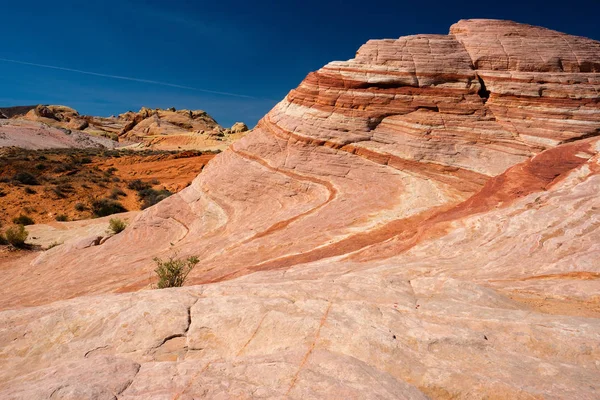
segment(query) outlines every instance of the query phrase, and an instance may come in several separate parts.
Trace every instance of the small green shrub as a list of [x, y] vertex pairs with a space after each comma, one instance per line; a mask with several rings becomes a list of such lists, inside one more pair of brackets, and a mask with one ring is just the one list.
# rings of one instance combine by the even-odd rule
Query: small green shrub
[[150, 188], [143, 190], [138, 192], [139, 198], [142, 203], [141, 205], [141, 209], [145, 209], [154, 205], [172, 195], [172, 193], [165, 189], [161, 190], [157, 190]]
[[35, 190], [28, 186], [26, 186], [24, 190], [25, 193], [28, 194], [36, 194], [37, 192]]
[[76, 169], [76, 167], [73, 163], [69, 162], [70, 163], [62, 163], [56, 167], [54, 168], [54, 172], [59, 173], [70, 171], [72, 171]]
[[66, 215], [62, 214], [58, 214], [55, 218], [56, 221], [60, 221], [63, 222], [68, 221], [68, 217]]
[[113, 175], [118, 169], [114, 167], [109, 167], [108, 169], [104, 171], [104, 174], [108, 176]]
[[104, 199], [94, 200], [91, 205], [92, 213], [97, 217], [102, 217], [107, 216], [118, 213], [125, 212], [128, 210], [119, 202], [111, 199], [105, 198]]
[[7, 241], [12, 245], [16, 247], [24, 247], [26, 238], [27, 240], [28, 232], [23, 225], [16, 225], [16, 226], [8, 228], [5, 233]]
[[21, 214], [17, 217], [13, 218], [13, 223], [20, 225], [26, 226], [27, 225], [32, 225], [35, 223], [33, 219], [27, 215]]
[[110, 199], [117, 200], [121, 197], [124, 196], [126, 196], [126, 193], [120, 188], [113, 188], [109, 197]]
[[109, 221], [109, 229], [115, 234], [117, 234], [121, 232], [127, 227], [127, 223], [122, 220], [118, 218], [111, 218]]
[[4, 234], [0, 233], [0, 245], [7, 245], [9, 243], [5, 237]]
[[79, 202], [75, 204], [75, 210], [81, 212], [85, 211], [86, 209], [86, 208], [85, 204]]
[[21, 183], [27, 185], [39, 185], [37, 178], [33, 175], [27, 172], [19, 172], [13, 176], [13, 180]]
[[151, 184], [142, 181], [138, 179], [131, 181], [128, 184], [128, 188], [132, 190], [139, 191], [145, 190], [151, 188]]
[[188, 275], [191, 271], [199, 262], [198, 257], [194, 256], [189, 257], [186, 259], [177, 259], [176, 255], [170, 257], [168, 260], [164, 261], [156, 257], [153, 260], [157, 266], [155, 272], [158, 276], [159, 280], [157, 284], [157, 288], [182, 287]]

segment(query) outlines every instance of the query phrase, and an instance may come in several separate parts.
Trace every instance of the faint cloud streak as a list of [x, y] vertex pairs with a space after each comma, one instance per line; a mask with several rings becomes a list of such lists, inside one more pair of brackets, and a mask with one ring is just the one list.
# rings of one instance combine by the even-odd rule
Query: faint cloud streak
[[70, 72], [107, 78], [116, 79], [163, 86], [183, 89], [220, 95], [252, 99], [259, 99], [256, 97], [246, 95], [228, 92], [215, 91], [211, 90], [192, 87], [165, 82], [129, 77], [94, 72], [62, 67], [28, 62], [10, 59], [0, 58], [1, 61], [44, 68]]

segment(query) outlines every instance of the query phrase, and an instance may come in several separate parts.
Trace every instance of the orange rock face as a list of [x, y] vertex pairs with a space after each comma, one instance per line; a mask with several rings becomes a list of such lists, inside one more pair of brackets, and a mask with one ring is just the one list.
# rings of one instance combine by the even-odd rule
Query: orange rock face
[[[40, 397], [59, 389], [83, 394], [92, 387], [129, 399], [214, 397], [317, 398], [598, 398], [600, 389], [595, 383], [600, 367], [600, 264], [600, 197], [600, 42], [506, 21], [466, 20], [452, 26], [449, 35], [416, 35], [393, 40], [369, 40], [351, 61], [331, 63], [311, 74], [263, 119], [256, 129], [214, 159], [190, 187], [140, 214], [125, 231], [100, 245], [81, 249], [73, 242], [49, 250], [31, 263], [5, 271], [6, 291], [0, 296], [5, 309], [43, 305], [0, 313], [6, 329], [0, 339], [5, 367], [0, 379], [7, 397]], [[91, 294], [137, 291], [151, 286], [154, 256], [165, 257], [176, 251], [181, 256], [198, 255], [202, 262], [189, 277], [190, 288], [80, 298], [44, 306], [49, 302]], [[82, 379], [79, 370], [118, 376], [115, 388]], [[35, 269], [37, 285], [21, 277]], [[21, 378], [17, 371], [34, 369], [36, 374]], [[34, 332], [52, 332], [40, 341]]]

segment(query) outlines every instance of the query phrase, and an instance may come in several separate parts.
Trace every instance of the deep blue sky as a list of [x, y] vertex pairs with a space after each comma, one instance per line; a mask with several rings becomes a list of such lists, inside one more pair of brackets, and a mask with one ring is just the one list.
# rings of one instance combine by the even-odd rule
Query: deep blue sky
[[178, 87], [117, 79], [0, 61], [0, 106], [32, 104], [62, 104], [72, 106], [84, 114], [109, 115], [138, 109], [142, 106], [204, 109], [227, 127], [239, 119], [253, 126], [270, 108], [311, 71], [332, 60], [345, 60], [353, 57], [358, 47], [370, 38], [393, 38], [414, 33], [447, 33], [450, 25], [462, 18], [498, 18], [533, 24], [600, 40], [600, 0], [580, 0], [576, 2], [525, 0], [480, 1], [448, 0], [408, 1], [356, 0], [254, 1], [229, 0], [207, 1], [108, 0], [100, 1], [61, 1], [21, 0], [2, 3], [0, 58], [92, 72], [162, 82], [199, 89], [239, 94], [250, 97], [229, 96]]

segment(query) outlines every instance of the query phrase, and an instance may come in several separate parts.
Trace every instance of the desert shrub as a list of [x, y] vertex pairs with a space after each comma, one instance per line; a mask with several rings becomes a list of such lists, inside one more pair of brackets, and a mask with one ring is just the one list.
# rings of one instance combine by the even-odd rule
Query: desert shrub
[[1, 190], [0, 191], [0, 197], [4, 197], [8, 194], [7, 193]]
[[66, 198], [67, 196], [67, 194], [61, 190], [59, 186], [58, 185], [50, 189], [58, 198]]
[[168, 260], [164, 261], [156, 257], [153, 260], [156, 264], [155, 272], [158, 276], [159, 280], [157, 284], [157, 288], [182, 287], [188, 275], [191, 271], [199, 262], [198, 257], [194, 256], [189, 257], [186, 259], [177, 259], [176, 255], [170, 257]]
[[26, 238], [28, 237], [28, 232], [23, 225], [17, 225], [7, 229], [5, 233], [7, 242], [16, 247], [24, 247]]
[[77, 167], [71, 162], [67, 163], [63, 163], [58, 166], [54, 169], [54, 172], [60, 173], [64, 172], [73, 171], [77, 169]]
[[161, 183], [157, 180], [159, 179], [152, 179], [150, 183], [153, 185], [158, 185]]
[[92, 159], [89, 157], [82, 157], [79, 161], [80, 164], [88, 164], [92, 163]]
[[101, 217], [108, 216], [113, 214], [128, 211], [120, 202], [106, 198], [103, 199], [99, 199], [92, 201], [91, 207], [93, 214], [97, 217]]
[[13, 176], [13, 180], [21, 183], [27, 185], [39, 185], [37, 178], [33, 175], [27, 172], [18, 172]]
[[115, 182], [120, 182], [121, 180], [119, 177], [115, 176], [111, 178], [111, 181], [117, 183]]
[[110, 199], [117, 200], [122, 196], [126, 196], [126, 193], [120, 188], [113, 188], [109, 197]]
[[141, 209], [145, 209], [154, 205], [172, 195], [172, 193], [165, 189], [161, 190], [157, 190], [150, 188], [143, 190], [138, 192], [139, 198], [142, 203], [141, 205]]
[[86, 208], [85, 204], [79, 202], [75, 204], [75, 210], [81, 212], [86, 210]]
[[35, 166], [35, 167], [37, 170], [42, 171], [46, 169], [47, 169], [47, 165], [43, 164], [44, 163], [40, 163]]
[[128, 183], [128, 188], [132, 190], [138, 191], [138, 192], [143, 190], [150, 189], [151, 188], [151, 184], [142, 181], [138, 179], [134, 180], [133, 180]]
[[109, 222], [109, 228], [113, 233], [117, 234], [121, 232], [127, 227], [127, 223], [122, 220], [118, 218], [111, 218]]
[[111, 167], [109, 168], [105, 171], [104, 172], [105, 175], [110, 176], [108, 175], [113, 175], [118, 169], [114, 167]]
[[0, 233], [0, 245], [5, 245], [9, 244], [8, 240], [5, 238], [4, 234]]
[[33, 189], [28, 186], [26, 188], [25, 186], [24, 192], [27, 194], [36, 194], [37, 192]]
[[57, 186], [59, 190], [63, 191], [64, 192], [73, 192], [74, 190], [73, 186], [69, 183], [59, 183]]
[[17, 217], [13, 218], [13, 223], [17, 224], [18, 225], [24, 225], [24, 226], [28, 225], [32, 225], [35, 223], [33, 219], [27, 215], [21, 214]]
[[68, 217], [66, 215], [62, 214], [58, 214], [55, 218], [56, 221], [62, 221], [60, 222], [68, 221]]

